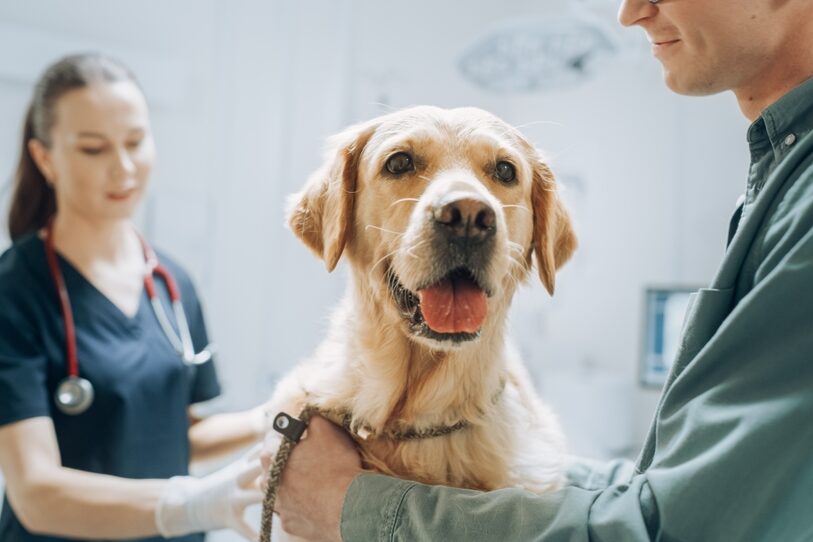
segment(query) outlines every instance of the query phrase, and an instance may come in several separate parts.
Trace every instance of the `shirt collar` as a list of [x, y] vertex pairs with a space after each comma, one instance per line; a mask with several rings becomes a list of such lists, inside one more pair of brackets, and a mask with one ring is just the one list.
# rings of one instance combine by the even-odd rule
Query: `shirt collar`
[[807, 135], [813, 128], [813, 78], [810, 78], [787, 93], [763, 111], [761, 115], [750, 126], [748, 132], [748, 141], [753, 147], [765, 142], [763, 138], [767, 137], [774, 152], [777, 156], [781, 156], [791, 148], [795, 142]]

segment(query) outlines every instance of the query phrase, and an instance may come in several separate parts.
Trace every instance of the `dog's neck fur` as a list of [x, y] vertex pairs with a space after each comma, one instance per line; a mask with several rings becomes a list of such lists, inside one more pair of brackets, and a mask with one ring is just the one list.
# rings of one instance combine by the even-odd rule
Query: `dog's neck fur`
[[[477, 342], [449, 351], [434, 350], [406, 336], [402, 319], [395, 315], [388, 292], [384, 289], [377, 290], [374, 303], [369, 303], [370, 285], [364, 285], [357, 276], [347, 290], [352, 302], [346, 304], [347, 310], [335, 314], [333, 330], [341, 332], [347, 349], [344, 354], [351, 367], [349, 374], [364, 374], [366, 378], [348, 383], [353, 389], [354, 404], [345, 406], [352, 412], [354, 420], [367, 424], [375, 431], [407, 427], [418, 429], [440, 425], [451, 425], [461, 420], [476, 421], [490, 408], [503, 383], [506, 356], [500, 351], [495, 360], [489, 349], [478, 348]], [[504, 319], [502, 314], [489, 314], [489, 323], [483, 330], [481, 340], [486, 340], [504, 346]]]

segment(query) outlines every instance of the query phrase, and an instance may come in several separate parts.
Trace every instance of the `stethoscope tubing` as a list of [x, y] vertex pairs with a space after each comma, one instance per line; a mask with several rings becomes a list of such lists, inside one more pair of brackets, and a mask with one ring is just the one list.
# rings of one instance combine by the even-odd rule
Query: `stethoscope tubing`
[[[207, 362], [212, 358], [214, 351], [213, 345], [207, 345], [201, 352], [195, 353], [188, 322], [183, 306], [178, 286], [171, 274], [158, 260], [157, 256], [143, 238], [139, 235], [146, 263], [144, 286], [154, 313], [163, 332], [174, 349], [186, 365], [197, 365]], [[87, 410], [93, 402], [94, 394], [93, 387], [89, 381], [81, 377], [77, 352], [75, 324], [69, 295], [59, 265], [53, 239], [53, 223], [51, 220], [45, 228], [45, 249], [49, 270], [56, 287], [65, 330], [67, 377], [60, 382], [55, 393], [55, 401], [59, 409], [66, 414], [77, 415]], [[160, 276], [166, 285], [178, 328], [177, 334], [171, 324], [158, 295], [155, 284], [154, 275]]]
[[78, 359], [76, 351], [76, 337], [72, 309], [69, 296], [64, 281], [62, 274], [59, 269], [52, 233], [52, 226], [48, 224], [45, 241], [46, 245], [46, 255], [48, 260], [49, 268], [53, 281], [57, 289], [63, 321], [65, 329], [66, 347], [66, 356], [68, 368], [68, 375], [74, 377], [79, 377], [79, 370]]
[[[182, 302], [179, 288], [171, 274], [158, 260], [157, 256], [143, 238], [139, 236], [147, 265], [147, 270], [144, 280], [145, 289], [156, 317], [164, 333], [175, 350], [183, 359], [185, 363], [193, 365], [204, 363], [212, 357], [212, 352], [209, 346], [199, 353], [195, 353], [188, 322]], [[173, 312], [177, 323], [178, 333], [172, 327], [163, 305], [158, 297], [154, 279], [155, 274], [161, 277], [167, 287]]]

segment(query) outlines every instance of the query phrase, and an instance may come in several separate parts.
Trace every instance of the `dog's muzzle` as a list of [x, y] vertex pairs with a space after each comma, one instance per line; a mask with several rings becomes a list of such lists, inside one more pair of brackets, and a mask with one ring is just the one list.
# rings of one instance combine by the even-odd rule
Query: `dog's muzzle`
[[443, 200], [430, 208], [429, 218], [431, 262], [426, 262], [427, 276], [414, 293], [403, 286], [394, 271], [390, 269], [388, 280], [392, 295], [401, 312], [410, 322], [410, 329], [413, 334], [440, 341], [462, 342], [476, 339], [486, 318], [487, 306], [486, 298], [491, 295], [486, 276], [489, 262], [493, 256], [496, 244], [497, 218], [494, 209], [487, 203], [478, 199], [466, 197], [457, 197]]

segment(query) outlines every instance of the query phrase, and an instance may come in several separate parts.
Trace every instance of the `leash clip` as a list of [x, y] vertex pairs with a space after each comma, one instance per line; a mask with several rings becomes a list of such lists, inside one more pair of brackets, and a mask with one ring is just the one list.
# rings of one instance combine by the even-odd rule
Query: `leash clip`
[[291, 441], [296, 443], [300, 440], [302, 435], [307, 427], [306, 423], [284, 412], [280, 412], [275, 417], [273, 423], [273, 429]]

